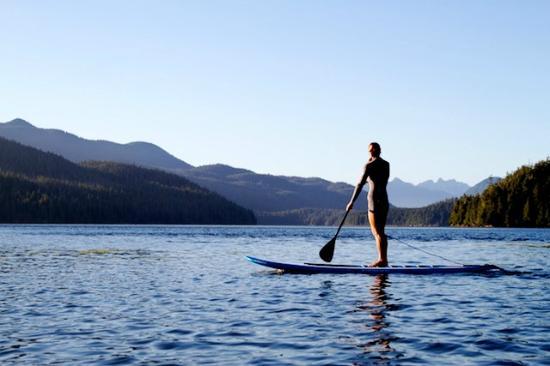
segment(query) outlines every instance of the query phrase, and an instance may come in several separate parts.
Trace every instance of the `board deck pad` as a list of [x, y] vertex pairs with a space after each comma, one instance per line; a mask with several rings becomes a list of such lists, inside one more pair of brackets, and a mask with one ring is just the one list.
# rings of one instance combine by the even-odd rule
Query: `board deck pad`
[[461, 273], [481, 273], [496, 270], [500, 268], [490, 264], [478, 265], [459, 265], [455, 266], [435, 265], [391, 265], [387, 267], [370, 267], [366, 265], [335, 264], [315, 263], [286, 263], [271, 261], [250, 256], [246, 256], [247, 260], [255, 264], [275, 269], [283, 272], [308, 274], [323, 273], [338, 273], [377, 274], [399, 273], [404, 274], [438, 274]]

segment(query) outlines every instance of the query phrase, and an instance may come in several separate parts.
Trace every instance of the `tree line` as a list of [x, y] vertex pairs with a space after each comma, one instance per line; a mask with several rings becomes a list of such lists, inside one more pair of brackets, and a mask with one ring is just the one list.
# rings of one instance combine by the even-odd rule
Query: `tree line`
[[[344, 209], [303, 208], [301, 209], [273, 212], [256, 212], [256, 216], [260, 224], [271, 225], [312, 225], [323, 226], [328, 225], [335, 226], [339, 224], [344, 214]], [[419, 208], [399, 208], [391, 205], [388, 215], [387, 225], [395, 226], [448, 226], [449, 218], [455, 199], [450, 199]], [[348, 216], [345, 224], [348, 225], [360, 226], [369, 225], [368, 214], [366, 211], [354, 210]]]

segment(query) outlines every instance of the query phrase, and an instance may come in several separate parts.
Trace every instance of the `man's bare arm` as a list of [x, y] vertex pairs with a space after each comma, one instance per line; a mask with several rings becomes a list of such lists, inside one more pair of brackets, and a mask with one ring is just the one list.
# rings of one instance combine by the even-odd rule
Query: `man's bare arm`
[[367, 165], [365, 165], [364, 171], [362, 176], [360, 180], [356, 186], [353, 193], [349, 203], [348, 204], [346, 208], [347, 212], [353, 208], [354, 203], [357, 199], [365, 184], [368, 175], [367, 170]]

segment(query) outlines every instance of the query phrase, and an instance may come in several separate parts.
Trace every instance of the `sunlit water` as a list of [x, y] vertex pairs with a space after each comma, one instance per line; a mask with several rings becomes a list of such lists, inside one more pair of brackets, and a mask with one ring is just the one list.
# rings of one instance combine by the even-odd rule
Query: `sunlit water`
[[[477, 264], [489, 263], [520, 272], [512, 275], [397, 275], [379, 276], [357, 275], [280, 275], [244, 261], [245, 255], [290, 262], [319, 261], [317, 252], [334, 233], [334, 228], [255, 227], [77, 226], [0, 226], [0, 365], [29, 364], [105, 365], [124, 364], [153, 365], [224, 364], [291, 365], [405, 365], [409, 364], [476, 365], [550, 364], [550, 311], [549, 272], [550, 230], [498, 229], [429, 229], [389, 228], [389, 234], [413, 245], [459, 262]], [[334, 263], [367, 263], [375, 258], [374, 241], [365, 229], [344, 229], [337, 243]], [[390, 259], [393, 264], [446, 264], [443, 260], [419, 252], [395, 241], [390, 241]]]

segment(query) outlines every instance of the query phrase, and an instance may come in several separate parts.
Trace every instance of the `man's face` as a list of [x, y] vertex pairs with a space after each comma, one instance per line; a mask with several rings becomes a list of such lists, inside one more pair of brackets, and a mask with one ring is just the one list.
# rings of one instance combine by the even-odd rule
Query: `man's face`
[[373, 156], [374, 148], [372, 144], [369, 144], [368, 148], [368, 152], [369, 152], [371, 156]]

